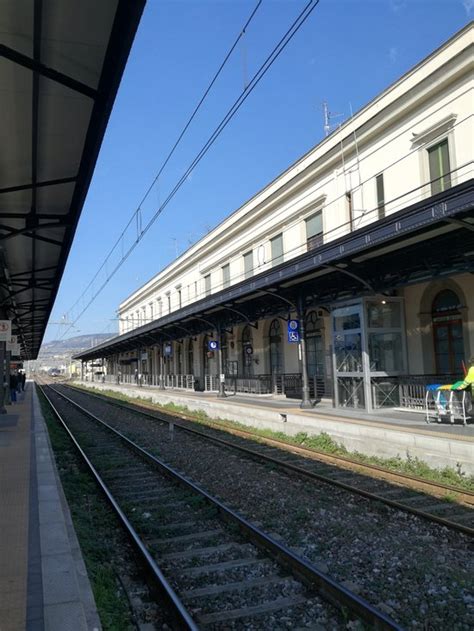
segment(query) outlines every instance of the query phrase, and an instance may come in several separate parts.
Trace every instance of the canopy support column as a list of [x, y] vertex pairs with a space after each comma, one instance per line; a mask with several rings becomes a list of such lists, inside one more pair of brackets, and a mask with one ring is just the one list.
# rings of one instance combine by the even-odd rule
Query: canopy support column
[[299, 322], [300, 337], [299, 348], [301, 357], [302, 375], [302, 400], [300, 404], [300, 409], [308, 409], [313, 407], [310, 399], [310, 395], [308, 373], [306, 345], [305, 317], [306, 313], [304, 308], [302, 296], [299, 294], [297, 301], [297, 315]]
[[165, 389], [164, 382], [164, 342], [161, 342], [160, 349], [160, 372], [159, 383], [159, 387], [160, 391]]
[[7, 383], [5, 371], [5, 350], [6, 342], [2, 341], [0, 343], [0, 386], [1, 390], [0, 403], [0, 414], [6, 414], [5, 402], [7, 394], [9, 387], [9, 383]]
[[222, 343], [222, 328], [220, 323], [217, 328], [218, 344], [218, 360], [219, 382], [219, 388], [217, 396], [219, 398], [226, 398], [227, 396], [225, 390], [225, 375], [223, 362]]

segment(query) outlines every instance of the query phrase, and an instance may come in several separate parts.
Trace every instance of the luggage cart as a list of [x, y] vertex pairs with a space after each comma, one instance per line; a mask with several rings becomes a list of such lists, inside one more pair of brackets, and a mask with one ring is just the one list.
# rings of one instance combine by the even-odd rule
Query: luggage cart
[[425, 419], [428, 424], [433, 420], [440, 422], [446, 421], [452, 424], [460, 420], [465, 425], [467, 425], [468, 420], [472, 419], [474, 414], [472, 395], [472, 384], [466, 381], [461, 381], [454, 384], [442, 385], [436, 384], [432, 384], [426, 387], [425, 400]]
[[429, 424], [432, 420], [439, 421], [437, 400], [438, 390], [441, 384], [431, 384], [426, 386], [425, 397], [425, 421]]
[[451, 423], [453, 423], [457, 420], [461, 420], [465, 426], [469, 420], [473, 418], [473, 405], [471, 388], [469, 387], [460, 388], [454, 389], [450, 392], [449, 411]]

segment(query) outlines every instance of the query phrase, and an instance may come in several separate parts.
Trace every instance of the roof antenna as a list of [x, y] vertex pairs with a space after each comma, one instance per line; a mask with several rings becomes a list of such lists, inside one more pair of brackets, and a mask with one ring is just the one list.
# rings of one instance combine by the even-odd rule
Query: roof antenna
[[323, 101], [322, 105], [324, 120], [324, 127], [323, 125], [325, 137], [329, 136], [332, 131], [338, 126], [331, 123], [331, 119], [341, 117], [344, 115], [337, 113], [333, 113], [329, 111], [328, 103], [325, 101]]

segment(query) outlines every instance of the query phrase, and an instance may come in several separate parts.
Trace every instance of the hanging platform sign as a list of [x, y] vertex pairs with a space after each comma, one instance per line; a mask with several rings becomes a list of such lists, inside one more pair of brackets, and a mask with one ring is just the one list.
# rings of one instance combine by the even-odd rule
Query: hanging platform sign
[[215, 340], [209, 340], [208, 343], [208, 347], [209, 351], [215, 351], [219, 349], [219, 342]]
[[12, 344], [11, 347], [11, 356], [13, 357], [17, 357], [21, 355], [21, 351], [20, 344]]
[[288, 326], [287, 330], [288, 334], [288, 343], [300, 343], [300, 334], [299, 327], [300, 325], [298, 320], [288, 320]]
[[0, 341], [9, 342], [11, 339], [11, 321], [9, 320], [0, 320]]
[[18, 340], [16, 335], [12, 335], [9, 340], [6, 341], [6, 351], [13, 351], [14, 349], [18, 344]]
[[170, 344], [165, 344], [164, 347], [164, 355], [170, 357], [172, 354], [172, 345]]

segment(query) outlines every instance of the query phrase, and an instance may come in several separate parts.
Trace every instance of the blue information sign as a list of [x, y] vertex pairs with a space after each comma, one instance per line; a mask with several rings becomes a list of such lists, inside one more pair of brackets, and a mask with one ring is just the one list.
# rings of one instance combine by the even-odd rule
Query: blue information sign
[[299, 343], [300, 339], [299, 325], [299, 321], [297, 320], [289, 320], [288, 323], [288, 330], [287, 328], [288, 336], [288, 342], [291, 343]]
[[219, 342], [215, 340], [209, 340], [208, 343], [208, 347], [209, 351], [214, 351], [218, 350], [219, 346]]

